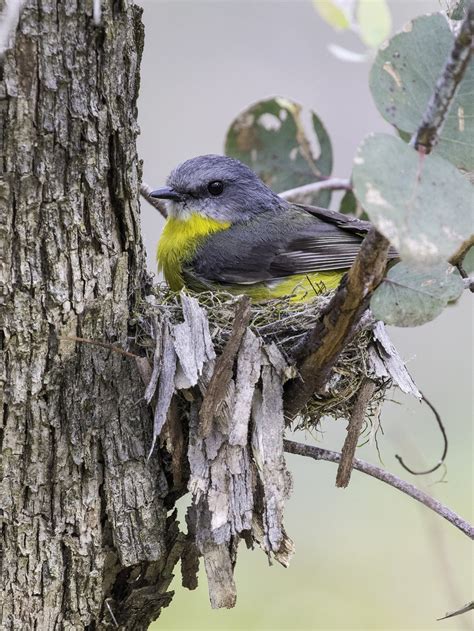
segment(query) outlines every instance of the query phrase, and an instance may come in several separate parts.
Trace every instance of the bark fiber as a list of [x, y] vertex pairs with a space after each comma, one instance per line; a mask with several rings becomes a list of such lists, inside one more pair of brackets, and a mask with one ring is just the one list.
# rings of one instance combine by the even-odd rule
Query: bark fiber
[[136, 104], [143, 33], [139, 9], [126, 0], [101, 0], [101, 24], [93, 24], [91, 0], [29, 0], [23, 9], [13, 43], [3, 59], [0, 78], [0, 104], [3, 178], [0, 184], [2, 302], [1, 306], [0, 535], [0, 628], [5, 631], [23, 629], [145, 629], [172, 597], [167, 589], [183, 545], [174, 516], [168, 517], [164, 502], [169, 489], [158, 454], [146, 460], [152, 437], [152, 418], [143, 397], [144, 388], [133, 360], [102, 348], [64, 340], [69, 336], [101, 340], [125, 347], [130, 333], [128, 321], [147, 281], [139, 226]]

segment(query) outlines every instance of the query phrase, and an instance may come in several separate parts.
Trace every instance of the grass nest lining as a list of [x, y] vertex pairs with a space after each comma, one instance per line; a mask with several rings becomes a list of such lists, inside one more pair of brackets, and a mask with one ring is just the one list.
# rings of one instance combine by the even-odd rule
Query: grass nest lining
[[[323, 417], [346, 420], [350, 417], [354, 403], [362, 383], [368, 376], [378, 385], [367, 409], [367, 423], [377, 417], [387, 389], [393, 384], [390, 378], [376, 378], [370, 364], [369, 349], [373, 342], [372, 328], [365, 328], [358, 332], [342, 352], [334, 368], [325, 392], [314, 396], [296, 419], [294, 429], [315, 429]], [[316, 323], [322, 310], [334, 295], [330, 292], [318, 295], [304, 303], [292, 302], [291, 297], [274, 299], [261, 303], [252, 303], [249, 328], [266, 343], [275, 343], [287, 360], [291, 350]], [[154, 341], [150, 333], [152, 320], [166, 317], [173, 325], [183, 321], [180, 293], [172, 292], [164, 283], [153, 287], [152, 298], [142, 303], [139, 317], [135, 320], [137, 327], [136, 343], [151, 357], [154, 351]], [[229, 337], [235, 317], [235, 309], [239, 296], [222, 291], [208, 291], [196, 293], [187, 290], [187, 294], [196, 299], [207, 315], [211, 337], [217, 356], [221, 352]]]

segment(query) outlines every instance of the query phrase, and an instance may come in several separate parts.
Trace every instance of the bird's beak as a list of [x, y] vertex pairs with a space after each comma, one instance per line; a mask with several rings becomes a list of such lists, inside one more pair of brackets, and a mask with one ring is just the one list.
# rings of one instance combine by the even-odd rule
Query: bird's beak
[[150, 195], [154, 198], [165, 199], [177, 201], [182, 201], [182, 196], [176, 191], [170, 187], [163, 187], [163, 188], [152, 191]]

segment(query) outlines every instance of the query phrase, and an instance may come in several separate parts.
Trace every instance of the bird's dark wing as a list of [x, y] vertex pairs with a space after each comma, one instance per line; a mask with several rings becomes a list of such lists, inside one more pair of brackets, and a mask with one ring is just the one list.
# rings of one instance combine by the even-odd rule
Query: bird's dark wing
[[284, 252], [277, 254], [271, 264], [271, 270], [275, 276], [281, 276], [319, 271], [329, 271], [349, 268], [358, 253], [362, 239], [371, 227], [370, 223], [333, 211], [319, 207], [295, 205], [295, 206], [316, 219], [311, 222], [311, 228], [297, 235], [288, 242]]
[[185, 274], [205, 282], [251, 284], [298, 274], [348, 269], [356, 257], [365, 234], [372, 225], [368, 222], [353, 219], [336, 212], [318, 208], [291, 205], [278, 212], [264, 213], [243, 224], [236, 224], [227, 230], [213, 234], [198, 249], [194, 258], [184, 269]]
[[346, 231], [356, 234], [365, 236], [365, 235], [373, 225], [370, 222], [362, 220], [331, 210], [319, 207], [294, 204], [293, 206], [303, 210], [315, 217], [323, 221], [334, 225]]

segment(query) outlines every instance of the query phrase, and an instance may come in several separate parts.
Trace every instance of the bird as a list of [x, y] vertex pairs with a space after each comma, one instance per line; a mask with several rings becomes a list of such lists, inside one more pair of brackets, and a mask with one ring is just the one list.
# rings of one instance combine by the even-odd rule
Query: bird
[[158, 267], [173, 292], [186, 288], [196, 292], [224, 290], [232, 294], [247, 294], [255, 302], [285, 297], [297, 302], [305, 302], [318, 295], [335, 289], [355, 258], [365, 235], [371, 227], [370, 223], [328, 209], [291, 203], [274, 192], [244, 163], [226, 156], [211, 154], [192, 158], [180, 164], [171, 172], [165, 187], [152, 191], [151, 197], [166, 200], [168, 217], [160, 238], [157, 251]]

